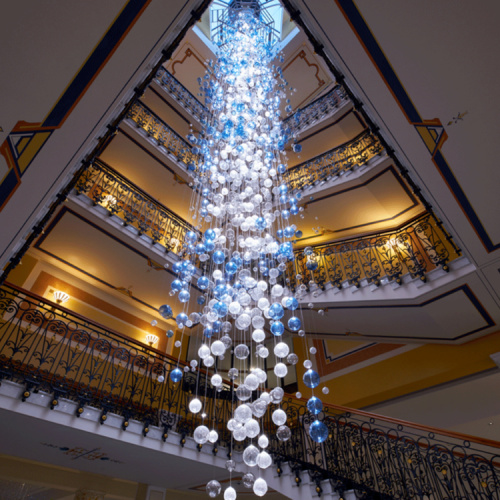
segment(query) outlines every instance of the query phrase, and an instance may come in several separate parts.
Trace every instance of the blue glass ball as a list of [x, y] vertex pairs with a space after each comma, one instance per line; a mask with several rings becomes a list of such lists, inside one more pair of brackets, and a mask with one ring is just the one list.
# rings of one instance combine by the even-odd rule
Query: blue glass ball
[[212, 337], [213, 333], [214, 333], [212, 328], [209, 326], [207, 326], [203, 331], [204, 336], [208, 338]]
[[325, 442], [328, 437], [328, 429], [326, 425], [318, 420], [315, 420], [310, 426], [309, 430], [309, 434], [311, 438], [314, 442], [320, 443]]
[[195, 252], [197, 255], [201, 255], [201, 254], [205, 253], [205, 245], [202, 243], [198, 243], [195, 248]]
[[235, 262], [231, 261], [230, 260], [227, 264], [226, 262], [225, 268], [226, 272], [230, 275], [234, 275], [237, 272], [238, 268], [237, 264]]
[[181, 280], [177, 279], [175, 279], [171, 284], [171, 289], [174, 291], [179, 291], [183, 289], [183, 284]]
[[180, 381], [182, 377], [182, 371], [178, 368], [176, 368], [170, 372], [170, 377], [173, 382], [176, 383]]
[[297, 230], [295, 233], [295, 237], [298, 238], [302, 238], [303, 234], [304, 233], [300, 230]]
[[182, 328], [183, 327], [184, 327], [189, 318], [188, 317], [185, 313], [181, 313], [177, 315], [176, 320], [177, 325]]
[[216, 232], [212, 229], [207, 229], [204, 234], [204, 236], [205, 240], [210, 241], [211, 241], [215, 240], [216, 236]]
[[197, 298], [197, 302], [200, 306], [201, 305], [205, 304], [206, 300], [205, 296], [200, 296]]
[[318, 386], [320, 382], [320, 378], [317, 372], [311, 369], [309, 369], [304, 373], [303, 380], [305, 385], [309, 388], [314, 388]]
[[214, 252], [212, 258], [213, 262], [217, 264], [221, 264], [225, 261], [225, 257], [224, 252], [220, 251], [222, 250], [218, 250]]
[[208, 288], [210, 282], [208, 278], [206, 276], [202, 276], [198, 279], [197, 283], [198, 287], [202, 290], [204, 290]]
[[297, 309], [299, 306], [299, 304], [296, 298], [294, 297], [289, 297], [286, 301], [286, 303], [285, 304], [287, 309], [292, 310], [292, 311]]
[[311, 271], [313, 271], [317, 269], [318, 268], [318, 264], [317, 261], [313, 260], [308, 260], [306, 263], [306, 268]]
[[282, 210], [281, 214], [283, 219], [287, 220], [290, 216], [290, 211], [285, 209], [286, 210]]
[[298, 317], [292, 316], [294, 317], [289, 318], [288, 322], [288, 326], [291, 331], [295, 332], [299, 330], [300, 330], [302, 323], [301, 325], [301, 321]]
[[178, 273], [182, 271], [182, 261], [178, 261], [174, 263], [172, 267], [173, 272], [177, 274]]
[[222, 326], [222, 322], [219, 320], [217, 320], [212, 323], [212, 328], [214, 332], [215, 333], [219, 333]]
[[163, 318], [168, 319], [172, 318], [173, 314], [172, 308], [168, 305], [164, 304], [166, 305], [162, 305], [159, 309], [159, 313]]
[[284, 326], [282, 322], [280, 321], [277, 321], [273, 322], [270, 329], [272, 334], [276, 336], [281, 336], [284, 332]]
[[262, 217], [258, 217], [255, 222], [255, 225], [258, 230], [263, 230], [265, 229], [267, 225], [266, 220]]
[[322, 401], [318, 398], [314, 396], [313, 396], [308, 400], [307, 405], [307, 407], [310, 412], [315, 415], [319, 414], [322, 411], [323, 407]]
[[191, 231], [189, 231], [188, 233], [187, 231], [185, 238], [186, 242], [190, 243], [194, 243], [197, 239], [197, 236], [195, 232]]
[[174, 333], [173, 330], [167, 330], [166, 332], [166, 336], [169, 338], [173, 337]]
[[277, 320], [281, 319], [284, 315], [284, 310], [280, 303], [274, 303], [270, 306], [269, 311], [269, 317], [275, 320]]
[[218, 301], [213, 307], [214, 312], [216, 313], [219, 318], [221, 318], [225, 316], [228, 312], [228, 305], [224, 302]]

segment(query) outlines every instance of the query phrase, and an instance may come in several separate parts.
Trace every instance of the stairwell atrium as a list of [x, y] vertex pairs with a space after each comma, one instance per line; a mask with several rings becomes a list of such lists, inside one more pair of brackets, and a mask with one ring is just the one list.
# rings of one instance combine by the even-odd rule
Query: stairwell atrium
[[[262, 0], [257, 4], [270, 17], [282, 54], [281, 71], [292, 90], [281, 107], [287, 160], [286, 183], [291, 191], [302, 195], [293, 243], [294, 257], [283, 274], [283, 285], [299, 294], [308, 343], [289, 330], [282, 339], [300, 360], [281, 381], [292, 439], [269, 444], [273, 465], [263, 473], [269, 486], [268, 499], [295, 498], [499, 498], [498, 449], [500, 445], [500, 404], [495, 396], [500, 384], [500, 286], [498, 174], [492, 144], [499, 132], [493, 102], [498, 64], [490, 55], [499, 42], [494, 20], [499, 6], [385, 2], [384, 9], [367, 0], [319, 2]], [[229, 0], [118, 0], [55, 5], [28, 0], [9, 4], [2, 17], [3, 64], [0, 169], [0, 312], [0, 411], [3, 421], [0, 443], [0, 498], [5, 499], [127, 499], [206, 498], [205, 485], [211, 478], [236, 489], [238, 496], [253, 495], [243, 484], [242, 448], [224, 433], [232, 396], [228, 377], [231, 355], [218, 362], [217, 369], [227, 381], [221, 394], [205, 384], [206, 400], [219, 427], [219, 441], [197, 446], [191, 436], [200, 419], [188, 413], [187, 405], [199, 383], [190, 369], [176, 386], [168, 377], [172, 370], [197, 356], [202, 325], [180, 330], [174, 319], [180, 305], [169, 293], [186, 234], [198, 225], [191, 202], [199, 159], [188, 137], [201, 131], [209, 111], [199, 90], [209, 61], [215, 58], [218, 30]], [[322, 446], [308, 439], [302, 361], [309, 356], [321, 378], [322, 420], [328, 424], [329, 438]], [[231, 477], [225, 467], [229, 451], [238, 465]], [[164, 303], [173, 307], [173, 319], [158, 313]], [[264, 345], [272, 350], [275, 341], [268, 332]], [[265, 368], [270, 379], [275, 365], [269, 358]], [[234, 1], [241, 9], [256, 2]], [[268, 416], [263, 418], [266, 429], [274, 425]]]

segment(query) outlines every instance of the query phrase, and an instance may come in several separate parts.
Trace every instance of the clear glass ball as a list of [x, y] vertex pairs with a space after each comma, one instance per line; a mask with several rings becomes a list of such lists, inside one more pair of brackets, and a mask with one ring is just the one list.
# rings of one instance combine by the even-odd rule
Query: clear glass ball
[[189, 404], [189, 411], [195, 414], [199, 413], [202, 407], [202, 402], [197, 398], [195, 398], [191, 400]]
[[234, 354], [236, 358], [241, 360], [246, 359], [249, 355], [249, 349], [247, 345], [243, 344], [240, 344], [236, 346], [234, 350]]
[[259, 349], [258, 354], [259, 357], [264, 359], [268, 357], [269, 355], [269, 350], [265, 347], [261, 347], [263, 348]]
[[233, 367], [229, 369], [228, 374], [229, 378], [232, 380], [236, 379], [238, 377], [239, 373], [238, 369]]
[[264, 496], [267, 492], [268, 488], [267, 483], [263, 478], [257, 478], [254, 483], [253, 488], [255, 495], [260, 497]]
[[244, 441], [247, 437], [247, 431], [245, 426], [240, 424], [240, 425], [236, 427], [233, 431], [233, 436], [234, 440], [239, 442]]
[[222, 384], [222, 377], [218, 374], [214, 374], [211, 378], [211, 384], [215, 387], [220, 387]]
[[298, 363], [299, 359], [296, 353], [290, 353], [287, 357], [287, 362], [291, 364], [291, 365], [295, 365]]
[[236, 467], [235, 461], [233, 460], [227, 460], [225, 464], [226, 469], [230, 472], [234, 471]]
[[239, 401], [246, 401], [251, 398], [252, 394], [252, 391], [245, 384], [241, 384], [236, 390], [236, 395]]
[[262, 434], [258, 439], [258, 443], [259, 447], [263, 449], [267, 448], [269, 444], [269, 440], [266, 435]]
[[253, 486], [255, 481], [255, 477], [251, 472], [247, 472], [249, 473], [244, 474], [242, 478], [242, 482], [245, 488], [251, 489]]
[[284, 425], [286, 421], [287, 417], [286, 413], [281, 409], [276, 409], [272, 414], [272, 419], [274, 423], [278, 426]]
[[235, 500], [237, 496], [236, 491], [233, 487], [230, 486], [226, 488], [224, 492], [224, 500]]
[[245, 377], [245, 381], [244, 382], [247, 387], [252, 391], [253, 391], [257, 389], [259, 385], [259, 381], [258, 377], [255, 374], [251, 373]]
[[252, 335], [252, 339], [257, 343], [262, 342], [264, 341], [266, 337], [265, 332], [261, 329], [257, 329], [253, 331]]
[[284, 342], [280, 342], [274, 346], [274, 353], [277, 357], [282, 358], [286, 358], [284, 357], [288, 356], [290, 350], [288, 345]]
[[213, 357], [213, 356], [209, 355], [211, 356], [207, 356], [203, 361], [204, 366], [208, 367], [212, 367], [214, 365], [215, 361]]
[[213, 430], [212, 429], [209, 433], [208, 437], [208, 441], [211, 443], [216, 443], [218, 439], [218, 435], [217, 431]]
[[295, 395], [297, 399], [301, 399], [302, 397], [302, 393], [300, 392], [296, 392], [296, 393]]
[[329, 388], [325, 386], [322, 389], [322, 393], [326, 395], [327, 394], [329, 393]]
[[198, 356], [202, 359], [204, 359], [210, 355], [210, 349], [208, 345], [204, 344], [202, 344], [198, 350]]
[[245, 426], [247, 437], [254, 439], [253, 438], [257, 437], [260, 432], [260, 426], [256, 419], [250, 419], [249, 421], [245, 423]]
[[267, 469], [271, 464], [272, 466], [272, 459], [270, 455], [265, 451], [261, 451], [258, 456], [257, 459], [257, 463], [258, 467], [262, 469]]
[[210, 432], [208, 428], [203, 425], [199, 425], [195, 430], [193, 434], [193, 437], [196, 443], [201, 444], [203, 444], [207, 442], [209, 433]]
[[220, 483], [216, 480], [212, 480], [207, 483], [206, 488], [207, 493], [210, 498], [214, 498], [218, 496], [221, 492], [221, 487]]
[[284, 390], [280, 387], [276, 387], [270, 392], [270, 397], [273, 403], [278, 404], [281, 402], [284, 396]]
[[308, 370], [312, 368], [312, 362], [308, 359], [303, 362], [303, 366]]
[[288, 441], [291, 437], [291, 431], [289, 427], [285, 425], [281, 425], [277, 430], [276, 433], [277, 439], [283, 442], [284, 442]]
[[314, 355], [318, 352], [317, 351], [316, 347], [311, 347], [309, 350], [310, 353]]
[[250, 406], [246, 404], [242, 404], [236, 408], [234, 412], [234, 416], [235, 420], [241, 423], [245, 423], [251, 419], [252, 417], [252, 411]]
[[257, 465], [257, 460], [259, 453], [259, 452], [258, 448], [253, 445], [249, 445], [245, 449], [243, 453], [243, 459], [244, 463], [250, 467], [253, 467]]
[[224, 354], [226, 349], [226, 348], [223, 342], [219, 340], [217, 340], [212, 343], [211, 347], [211, 351], [214, 356], [219, 356]]
[[283, 363], [277, 363], [274, 368], [274, 372], [277, 377], [284, 378], [287, 374], [288, 370], [287, 366]]

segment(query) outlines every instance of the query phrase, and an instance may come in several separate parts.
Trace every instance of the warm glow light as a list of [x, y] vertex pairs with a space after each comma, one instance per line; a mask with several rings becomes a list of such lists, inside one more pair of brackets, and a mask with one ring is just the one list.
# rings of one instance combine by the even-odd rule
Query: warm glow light
[[62, 291], [56, 290], [54, 292], [53, 290], [54, 301], [55, 299], [56, 303], [61, 305], [67, 302], [70, 298], [70, 296], [66, 293]]
[[151, 333], [146, 335], [146, 341], [151, 347], [156, 344], [159, 340], [159, 337], [156, 335]]

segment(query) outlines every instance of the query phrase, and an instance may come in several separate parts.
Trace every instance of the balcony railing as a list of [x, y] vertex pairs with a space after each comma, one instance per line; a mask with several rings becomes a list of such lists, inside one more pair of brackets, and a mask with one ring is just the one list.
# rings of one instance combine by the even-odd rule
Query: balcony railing
[[301, 109], [299, 109], [283, 121], [283, 127], [286, 137], [290, 137], [301, 132], [301, 131], [322, 121], [332, 114], [336, 110], [349, 101], [347, 94], [341, 85], [337, 85], [326, 94], [318, 98], [308, 105]]
[[[76, 418], [84, 412], [84, 406], [100, 409], [100, 423], [105, 423], [109, 412], [123, 417], [122, 428], [126, 430], [132, 418], [143, 423], [143, 434], [147, 435], [152, 425], [160, 426], [165, 440], [170, 431], [178, 432], [181, 447], [203, 418], [189, 412], [188, 405], [195, 391], [205, 403], [203, 423], [217, 431], [220, 439], [211, 447], [215, 455], [224, 447], [226, 453], [243, 450], [247, 443], [233, 443], [226, 425], [235, 403], [234, 387], [226, 384], [220, 393], [210, 386], [210, 372], [196, 374], [186, 371], [180, 383], [173, 384], [168, 374], [177, 366], [176, 360], [97, 324], [30, 292], [11, 285], [5, 285], [0, 290], [0, 378], [23, 384], [22, 401], [28, 400], [33, 392], [42, 391], [51, 395], [50, 408], [56, 408], [62, 397], [76, 402]], [[498, 500], [500, 489], [500, 443], [426, 427], [328, 404], [318, 416], [329, 428], [329, 439], [321, 445], [312, 441], [307, 431], [314, 418], [301, 400], [287, 396], [280, 406], [287, 412], [287, 425], [293, 430], [291, 438], [286, 442], [278, 441], [269, 411], [260, 423], [270, 439], [269, 451], [273, 457], [277, 472], [281, 474], [283, 462], [289, 464], [299, 486], [302, 473], [309, 473], [321, 491], [321, 481], [330, 480], [338, 492], [354, 489], [365, 499], [420, 499], [447, 500], [453, 498]]]
[[301, 190], [308, 187], [313, 187], [331, 180], [367, 163], [372, 158], [378, 155], [383, 151], [383, 147], [377, 137], [369, 131], [365, 131], [359, 135], [353, 140], [343, 145], [288, 169], [284, 177], [285, 182], [291, 190]]
[[77, 195], [83, 194], [90, 198], [94, 203], [106, 209], [110, 214], [119, 218], [127, 225], [135, 227], [140, 234], [148, 236], [154, 243], [158, 243], [174, 253], [179, 253], [185, 240], [186, 232], [195, 231], [192, 226], [160, 203], [152, 198], [131, 182], [100, 160], [96, 160], [81, 175], [75, 187], [75, 191]]
[[127, 118], [135, 123], [136, 126], [144, 130], [148, 136], [154, 138], [160, 148], [164, 148], [168, 153], [174, 156], [176, 160], [184, 164], [186, 169], [190, 171], [197, 171], [198, 156], [192, 152], [192, 146], [172, 129], [156, 114], [140, 101], [136, 101], [131, 107], [127, 114]]
[[185, 87], [169, 72], [163, 67], [161, 67], [155, 76], [155, 80], [163, 87], [166, 92], [194, 117], [201, 122], [209, 117], [209, 112], [207, 108]]
[[286, 281], [294, 291], [300, 286], [308, 288], [309, 281], [313, 280], [319, 288], [324, 289], [327, 283], [341, 289], [344, 284], [359, 287], [364, 279], [367, 284], [378, 285], [384, 280], [401, 284], [403, 276], [408, 274], [412, 277], [426, 281], [426, 273], [438, 267], [448, 270], [448, 263], [461, 255], [450, 237], [432, 214], [427, 214], [396, 231], [335, 243], [327, 243], [295, 251], [295, 261], [289, 264], [286, 273]]

